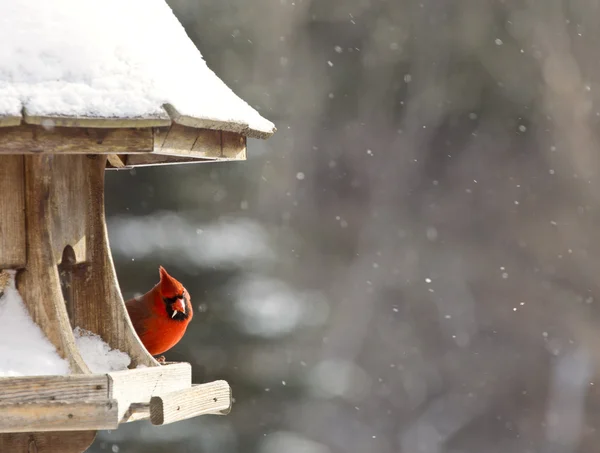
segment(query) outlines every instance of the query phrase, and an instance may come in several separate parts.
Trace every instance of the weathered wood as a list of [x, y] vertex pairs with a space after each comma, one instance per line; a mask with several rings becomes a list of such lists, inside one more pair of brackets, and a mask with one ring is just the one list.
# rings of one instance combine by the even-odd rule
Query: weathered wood
[[263, 130], [258, 130], [251, 128], [249, 124], [241, 122], [215, 120], [204, 117], [196, 117], [180, 113], [173, 105], [167, 103], [162, 106], [167, 112], [174, 123], [188, 127], [200, 129], [222, 130], [255, 138], [266, 139], [273, 135], [276, 131], [275, 126], [271, 131]]
[[153, 152], [156, 154], [170, 155], [184, 157], [209, 158], [216, 158], [221, 157], [221, 132], [207, 129], [198, 129], [177, 124], [173, 124], [169, 129], [163, 128], [154, 128], [154, 143]]
[[0, 403], [0, 433], [37, 432], [64, 430], [75, 431], [101, 429], [114, 429], [118, 427], [118, 406], [116, 401], [112, 400], [102, 401], [50, 401], [18, 403]]
[[0, 434], [0, 453], [82, 453], [92, 444], [96, 435], [96, 431], [76, 431], [72, 432], [42, 432], [22, 433]]
[[22, 402], [68, 400], [103, 401], [108, 399], [109, 391], [108, 375], [69, 375], [67, 376], [41, 376], [7, 377], [0, 378], [0, 403], [13, 403]]
[[116, 155], [109, 156], [107, 169], [115, 169], [147, 166], [181, 164], [226, 160], [246, 160], [246, 139], [243, 135], [215, 130], [197, 129], [177, 124], [173, 124], [170, 128], [154, 128], [154, 151], [150, 153], [143, 153]]
[[104, 128], [87, 128], [59, 127], [47, 128], [35, 125], [23, 125], [16, 127], [0, 127], [0, 154], [116, 154], [146, 152], [152, 152], [154, 142], [152, 128], [135, 129], [131, 128], [112, 129]]
[[246, 137], [237, 133], [206, 129], [199, 129], [178, 124], [173, 124], [169, 127], [147, 127], [140, 129], [127, 128], [115, 129], [84, 127], [46, 127], [28, 124], [17, 127], [0, 127], [0, 154], [106, 154], [111, 168], [123, 168], [127, 167], [199, 162], [206, 160], [246, 160]]
[[[136, 333], [129, 317], [121, 294], [110, 251], [104, 213], [104, 174], [106, 159], [102, 155], [85, 159], [85, 167], [81, 170], [90, 185], [90, 190], [85, 197], [86, 206], [84, 211], [77, 213], [73, 218], [86, 219], [86, 235], [87, 261], [79, 265], [62, 268], [63, 273], [69, 273], [70, 287], [64, 291], [69, 306], [72, 325], [100, 335], [111, 348], [118, 349], [128, 354], [132, 360], [131, 366], [135, 367], [139, 365], [158, 366], [158, 362], [147, 352]], [[59, 156], [65, 158], [70, 156]]]
[[4, 269], [0, 269], [0, 297], [7, 286], [8, 286], [11, 281], [12, 277], [8, 270]]
[[110, 118], [90, 117], [48, 116], [30, 115], [26, 108], [24, 119], [25, 123], [33, 125], [41, 125], [45, 127], [72, 127], [95, 128], [141, 128], [167, 126], [171, 125], [171, 120], [167, 113], [153, 117], [125, 118]]
[[242, 135], [230, 132], [225, 132], [225, 130], [222, 134], [222, 157], [232, 160], [246, 160], [246, 137]]
[[109, 398], [119, 401], [119, 420], [124, 423], [148, 417], [147, 411], [141, 418], [138, 411], [130, 411], [130, 404], [148, 404], [153, 396], [159, 395], [178, 390], [191, 388], [191, 366], [187, 363], [176, 363], [158, 367], [142, 368], [118, 372], [109, 373]]
[[232, 402], [231, 395], [231, 389], [229, 385], [226, 381], [221, 380], [194, 386], [190, 388], [171, 392], [156, 396], [151, 398], [150, 403], [150, 419], [153, 425], [163, 425], [206, 414], [224, 415], [230, 412]]
[[[81, 162], [86, 156], [72, 156], [73, 165], [70, 169], [67, 161], [71, 156], [43, 156], [26, 156], [25, 161], [25, 192], [27, 224], [27, 267], [17, 275], [17, 286], [33, 320], [38, 324], [44, 333], [57, 349], [59, 354], [68, 360], [73, 373], [84, 373], [89, 371], [77, 349], [62, 293], [57, 265], [60, 261], [64, 244], [74, 244], [74, 249], [79, 251], [79, 259], [83, 259], [85, 255], [84, 233], [82, 229], [85, 225], [85, 212], [79, 209], [85, 208], [86, 176], [77, 172], [83, 170]], [[81, 222], [71, 222], [72, 218], [80, 218]]]
[[25, 218], [24, 179], [24, 161], [23, 156], [15, 155], [0, 156], [0, 268], [23, 268], [26, 263], [26, 241]]
[[21, 116], [0, 115], [0, 127], [5, 127], [18, 126], [21, 124], [22, 118]]
[[122, 168], [126, 166], [126, 155], [110, 154], [108, 155], [107, 156], [107, 164], [108, 166], [110, 163], [110, 167], [115, 168]]
[[[156, 154], [137, 154], [135, 155], [131, 154], [126, 156], [125, 164], [125, 168], [165, 165], [188, 164], [207, 162], [213, 162], [220, 159], [172, 156]], [[117, 169], [120, 167], [112, 166], [111, 164], [111, 169]]]
[[[51, 234], [51, 242], [46, 245], [52, 249], [55, 264], [60, 264], [65, 247], [70, 246], [73, 250], [76, 262], [84, 262], [88, 259], [87, 254], [86, 234], [91, 220], [87, 215], [89, 200], [92, 189], [89, 178], [86, 172], [89, 166], [90, 157], [83, 155], [43, 155], [41, 156], [26, 156], [27, 197], [35, 196], [39, 199], [45, 200], [47, 210], [44, 219], [30, 218], [36, 213], [30, 212], [29, 203], [27, 208], [28, 226], [30, 230], [32, 222], [42, 222], [41, 227], [47, 228]], [[37, 200], [27, 200], [33, 203]]]
[[150, 418], [150, 414], [149, 403], [130, 403], [129, 407], [123, 416], [120, 420], [121, 423], [127, 423], [137, 421], [146, 420]]
[[165, 152], [170, 154], [189, 155], [196, 141], [201, 134], [202, 129], [196, 129], [183, 126], [174, 123], [170, 128], [164, 141], [160, 151]]
[[223, 154], [222, 150], [223, 144], [223, 139], [221, 131], [205, 129], [195, 129], [199, 132], [196, 140], [191, 149], [191, 154], [195, 156], [201, 156], [207, 158], [222, 158]]

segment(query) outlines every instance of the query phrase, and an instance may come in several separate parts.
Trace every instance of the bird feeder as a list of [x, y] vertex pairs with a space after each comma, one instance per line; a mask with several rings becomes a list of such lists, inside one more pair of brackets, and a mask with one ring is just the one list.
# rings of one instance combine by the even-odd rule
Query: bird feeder
[[[0, 452], [85, 452], [98, 430], [118, 428], [118, 424], [147, 419], [157, 426], [204, 414], [226, 414], [231, 408], [231, 389], [225, 380], [193, 385], [189, 363], [159, 363], [146, 350], [132, 326], [122, 298], [109, 247], [104, 210], [104, 170], [143, 166], [246, 159], [246, 137], [267, 138], [275, 132], [274, 126], [239, 98], [210, 70], [164, 0], [106, 0], [102, 2], [74, 0], [39, 1], [5, 2], [0, 7], [0, 140], [0, 269], [17, 270], [17, 288], [31, 317], [70, 366], [70, 375], [0, 377]], [[72, 329], [77, 326], [99, 335], [109, 346], [129, 354], [132, 363], [127, 370], [98, 374], [92, 373], [79, 352]]]

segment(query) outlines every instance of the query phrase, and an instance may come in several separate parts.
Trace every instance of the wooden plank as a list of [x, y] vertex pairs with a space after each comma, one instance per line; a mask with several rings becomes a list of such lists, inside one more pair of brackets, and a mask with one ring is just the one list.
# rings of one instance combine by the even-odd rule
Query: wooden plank
[[72, 432], [40, 432], [22, 433], [0, 434], [0, 452], [13, 453], [81, 453], [87, 450], [94, 440], [96, 435], [96, 431], [74, 431]]
[[0, 115], [0, 127], [3, 127], [18, 126], [21, 124], [22, 118], [21, 116], [17, 116], [5, 115], [4, 116]]
[[217, 158], [221, 156], [221, 132], [216, 130], [202, 129], [198, 129], [177, 124], [173, 124], [166, 134], [162, 129], [155, 128], [155, 141], [153, 151], [156, 154], [170, 155], [184, 157], [213, 158]]
[[193, 155], [201, 156], [209, 158], [218, 158], [223, 157], [222, 146], [222, 131], [205, 129], [200, 129], [199, 132], [198, 137], [191, 150]]
[[110, 154], [108, 155], [107, 156], [107, 166], [109, 163], [112, 168], [123, 168], [125, 167], [126, 155]]
[[22, 402], [68, 400], [104, 401], [108, 399], [109, 387], [108, 377], [104, 375], [70, 375], [66, 376], [37, 376], [15, 377], [0, 377], [0, 403], [13, 403]]
[[118, 405], [116, 400], [105, 400], [103, 401], [50, 401], [19, 403], [0, 403], [0, 433], [7, 433], [57, 431], [73, 431], [103, 429], [114, 429], [118, 427]]
[[170, 129], [164, 141], [160, 150], [162, 153], [175, 154], [185, 156], [189, 155], [199, 135], [199, 130], [193, 128], [182, 126], [177, 124], [173, 124]]
[[65, 116], [48, 116], [32, 115], [25, 109], [24, 123], [35, 125], [41, 125], [47, 127], [71, 127], [94, 128], [145, 128], [167, 126], [173, 124], [170, 118], [166, 113], [152, 117], [125, 118], [95, 117], [87, 117], [79, 116], [75, 117]]
[[275, 127], [268, 130], [265, 129], [261, 130], [252, 128], [246, 123], [201, 118], [188, 115], [182, 114], [171, 104], [166, 104], [162, 107], [167, 111], [173, 122], [185, 126], [195, 128], [199, 128], [228, 131], [240, 134], [254, 138], [265, 139], [271, 137], [276, 131]]
[[153, 133], [154, 141], [153, 150], [158, 150], [162, 149], [165, 141], [169, 133], [170, 129], [170, 127], [161, 127], [159, 128], [153, 128]]
[[119, 401], [119, 419], [122, 423], [141, 419], [137, 417], [132, 419], [126, 417], [132, 403], [139, 404], [149, 404], [151, 397], [178, 390], [191, 388], [191, 366], [187, 363], [177, 363], [156, 367], [140, 368], [124, 371], [109, 373], [109, 397]]
[[25, 203], [24, 162], [23, 156], [15, 155], [0, 156], [0, 268], [21, 268], [25, 266], [26, 260]]
[[131, 128], [118, 129], [100, 128], [86, 128], [64, 127], [45, 128], [41, 126], [31, 125], [23, 125], [16, 127], [6, 127], [0, 128], [0, 154], [38, 154], [42, 153], [49, 154], [55, 153], [62, 154], [120, 154], [152, 151], [154, 142], [152, 128], [135, 129]]
[[242, 160], [246, 160], [246, 137], [242, 135], [230, 132], [225, 132], [225, 130], [222, 134], [222, 156], [229, 159]]
[[[90, 157], [82, 155], [63, 155], [53, 156], [45, 155], [38, 158], [31, 156], [26, 156], [27, 170], [27, 178], [33, 178], [34, 182], [27, 181], [27, 187], [42, 191], [42, 196], [48, 197], [46, 201], [48, 210], [44, 219], [28, 219], [28, 226], [32, 221], [41, 222], [51, 231], [51, 245], [56, 264], [61, 262], [66, 246], [72, 248], [75, 262], [80, 263], [88, 260], [86, 238], [91, 220], [87, 214], [89, 210], [88, 204], [92, 189], [89, 178], [86, 173], [89, 166]], [[44, 179], [44, 183], [39, 182], [40, 177]], [[100, 157], [92, 155], [93, 159]]]
[[150, 414], [149, 403], [131, 403], [128, 409], [120, 420], [121, 423], [127, 423], [136, 421], [147, 420], [150, 418]]
[[[179, 164], [224, 160], [245, 160], [246, 141], [244, 136], [233, 133], [223, 133], [217, 130], [197, 129], [177, 124], [173, 124], [170, 129], [160, 128], [154, 128], [154, 149], [152, 153], [127, 154], [124, 167], [130, 167]], [[227, 138], [226, 154], [223, 153], [222, 136]], [[110, 159], [111, 168], [121, 168], [119, 161], [114, 164]]]
[[190, 157], [171, 156], [156, 154], [129, 154], [126, 159], [126, 167], [138, 167], [164, 165], [170, 165], [187, 164], [200, 163], [213, 162], [220, 159], [210, 159]]
[[[159, 366], [156, 360], [148, 353], [134, 330], [123, 300], [111, 255], [106, 227], [104, 208], [104, 176], [106, 160], [102, 155], [94, 159], [85, 158], [85, 166], [81, 171], [89, 183], [89, 190], [84, 197], [85, 209], [81, 213], [62, 220], [67, 223], [73, 217], [86, 225], [85, 233], [87, 253], [87, 260], [84, 264], [72, 265], [65, 263], [61, 266], [64, 281], [71, 283], [65, 286], [65, 296], [69, 308], [72, 327], [78, 327], [99, 334], [111, 348], [120, 350], [128, 354], [132, 361], [131, 368], [139, 365], [152, 366]], [[72, 158], [77, 156], [56, 156], [54, 157]]]
[[153, 425], [162, 425], [171, 423], [206, 414], [224, 415], [230, 412], [232, 402], [230, 385], [225, 381], [221, 380], [199, 385], [195, 385], [191, 388], [171, 392], [150, 398], [150, 419]]
[[73, 244], [73, 249], [79, 253], [78, 259], [85, 259], [85, 241], [81, 244], [88, 218], [86, 214], [89, 193], [86, 173], [81, 164], [91, 160], [83, 156], [43, 156], [25, 156], [25, 191], [27, 223], [27, 267], [17, 275], [17, 286], [32, 318], [40, 327], [62, 357], [68, 359], [73, 373], [90, 373], [76, 346], [61, 288], [58, 265], [62, 257], [63, 247]]

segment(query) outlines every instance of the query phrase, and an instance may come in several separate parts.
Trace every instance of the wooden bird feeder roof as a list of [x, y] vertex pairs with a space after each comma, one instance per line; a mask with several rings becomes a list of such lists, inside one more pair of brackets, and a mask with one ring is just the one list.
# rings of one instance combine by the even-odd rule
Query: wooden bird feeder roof
[[[239, 98], [210, 70], [164, 0], [55, 0], [3, 2], [0, 8], [0, 218], [0, 294], [6, 282], [6, 269], [17, 270], [17, 289], [31, 317], [70, 367], [71, 375], [59, 376], [0, 377], [0, 452], [68, 453], [84, 451], [92, 443], [97, 429], [115, 429], [121, 423], [150, 418], [153, 424], [164, 424], [204, 414], [226, 414], [231, 408], [231, 388], [222, 380], [193, 386], [189, 363], [159, 363], [147, 352], [131, 324], [119, 287], [109, 247], [104, 210], [104, 169], [221, 160], [243, 160], [246, 156], [246, 137], [268, 138], [276, 127]], [[101, 374], [91, 372], [77, 346], [73, 330], [76, 326], [98, 335], [112, 348], [121, 350], [131, 358], [129, 369]]]
[[109, 155], [108, 168], [117, 168], [217, 160], [244, 160], [246, 155], [246, 137], [268, 138], [276, 131], [275, 126], [240, 98], [210, 69], [164, 0], [94, 1], [60, 0], [49, 2], [41, 0], [4, 4], [0, 8], [0, 114], [0, 153], [80, 153]]

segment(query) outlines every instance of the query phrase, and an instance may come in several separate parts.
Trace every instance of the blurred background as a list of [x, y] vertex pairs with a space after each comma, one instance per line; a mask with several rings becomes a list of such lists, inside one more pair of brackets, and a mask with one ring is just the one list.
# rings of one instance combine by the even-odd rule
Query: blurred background
[[158, 428], [142, 421], [100, 434], [90, 452], [265, 453], [572, 453], [600, 451], [599, 330], [600, 210], [598, 127], [600, 119], [600, 1], [596, 0], [169, 0], [173, 10], [214, 71], [239, 95], [277, 125], [279, 131], [268, 141], [250, 140], [247, 162], [172, 166], [107, 173], [107, 210], [110, 238], [121, 287], [126, 298], [145, 291], [158, 281], [158, 265], [164, 265], [190, 291], [196, 314], [184, 340], [166, 354], [168, 360], [192, 362], [195, 383], [226, 378], [234, 389], [235, 405], [227, 417], [206, 416]]

